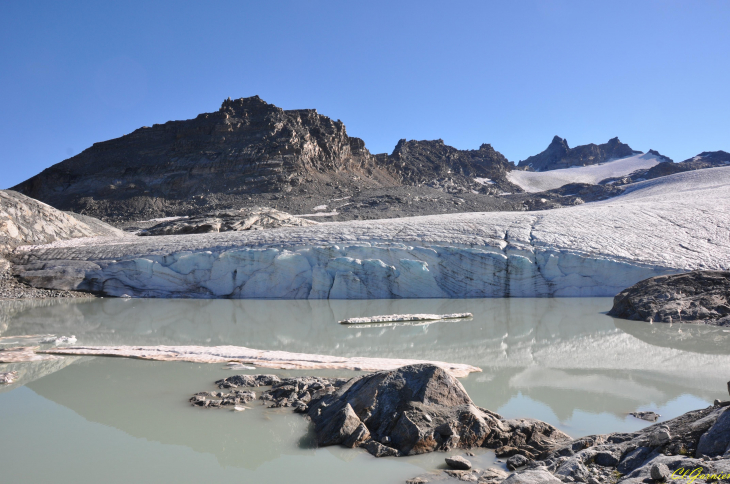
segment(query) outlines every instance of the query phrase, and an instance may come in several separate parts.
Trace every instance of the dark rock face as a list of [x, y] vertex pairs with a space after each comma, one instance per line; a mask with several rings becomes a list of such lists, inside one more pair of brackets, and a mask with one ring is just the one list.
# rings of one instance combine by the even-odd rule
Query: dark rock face
[[615, 296], [613, 306], [608, 315], [625, 319], [646, 321], [700, 323], [724, 326], [730, 325], [730, 272], [718, 271], [694, 271], [688, 273], [650, 278], [638, 283]]
[[[198, 215], [216, 210], [268, 205], [280, 199], [276, 207], [295, 214], [307, 212], [322, 202], [340, 200], [372, 188], [393, 189], [403, 186], [429, 186], [451, 193], [491, 192], [520, 191], [503, 176], [514, 166], [487, 143], [476, 150], [458, 150], [439, 141], [400, 141], [391, 155], [371, 155], [361, 139], [348, 136], [343, 123], [319, 114], [314, 110], [284, 110], [255, 97], [224, 101], [217, 112], [202, 114], [191, 120], [169, 122], [139, 129], [123, 137], [95, 144], [80, 154], [55, 165], [15, 187], [17, 191], [64, 210], [71, 210], [118, 223], [170, 216]], [[495, 179], [495, 185], [481, 185], [474, 177]]]
[[98, 216], [126, 218], [169, 211], [194, 213], [211, 197], [223, 202], [248, 194], [288, 192], [308, 179], [316, 178], [323, 183], [354, 184], [354, 177], [362, 187], [396, 184], [389, 174], [376, 163], [360, 139], [348, 136], [343, 123], [318, 114], [315, 110], [284, 110], [255, 97], [224, 101], [217, 112], [201, 114], [194, 119], [141, 128], [123, 137], [95, 144], [78, 155], [55, 165], [17, 186], [17, 191], [62, 209]]
[[[505, 192], [523, 191], [506, 180], [506, 174], [515, 166], [488, 144], [482, 144], [478, 150], [460, 150], [444, 144], [443, 140], [421, 141], [401, 139], [390, 156], [386, 159], [382, 154], [378, 156], [388, 168], [392, 175], [405, 185], [425, 185], [444, 189], [450, 193], [463, 193], [474, 189], [491, 194]], [[474, 178], [489, 179], [493, 183], [485, 184], [475, 182]]]
[[351, 380], [333, 393], [312, 401], [308, 407], [308, 414], [314, 423], [318, 442], [322, 445], [337, 443], [362, 446], [375, 455], [410, 455], [442, 450], [483, 446], [502, 449], [532, 457], [569, 438], [548, 424], [531, 420], [502, 420], [498, 415], [475, 406], [460, 383], [438, 366], [422, 364], [404, 367], [393, 371], [375, 373]]
[[730, 153], [722, 151], [708, 152], [704, 152], [694, 157], [679, 163], [673, 163], [671, 159], [661, 155], [652, 149], [648, 152], [662, 158], [662, 162], [648, 169], [639, 170], [623, 177], [605, 179], [599, 182], [600, 186], [610, 184], [616, 186], [657, 178], [683, 172], [716, 167], [730, 166]]
[[618, 138], [612, 138], [606, 143], [598, 145], [594, 144], [583, 145], [570, 149], [566, 139], [555, 136], [546, 150], [517, 163], [519, 167], [536, 171], [544, 171], [571, 167], [597, 164], [614, 159], [628, 157], [642, 152], [633, 150], [627, 145], [620, 142]]

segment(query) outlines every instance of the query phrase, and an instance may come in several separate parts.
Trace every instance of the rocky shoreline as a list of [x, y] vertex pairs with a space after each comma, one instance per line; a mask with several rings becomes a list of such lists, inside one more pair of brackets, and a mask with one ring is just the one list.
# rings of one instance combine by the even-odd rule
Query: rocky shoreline
[[60, 290], [37, 288], [19, 281], [12, 273], [9, 265], [4, 269], [2, 269], [2, 260], [0, 260], [0, 300], [7, 299], [33, 299], [56, 298], [95, 298], [95, 295], [87, 292]]
[[[236, 375], [216, 382], [216, 386], [228, 392], [199, 392], [189, 400], [196, 407], [246, 409], [240, 406], [257, 399], [271, 408], [289, 407], [311, 420], [318, 446], [340, 445], [351, 448], [360, 447], [376, 457], [394, 457], [442, 451], [449, 469], [433, 471], [408, 480], [407, 484], [423, 484], [429, 482], [475, 482], [483, 484], [527, 484], [580, 482], [589, 484], [657, 482], [692, 475], [696, 482], [728, 481], [730, 473], [730, 402], [715, 402], [714, 406], [689, 412], [674, 419], [649, 426], [637, 432], [596, 435], [573, 439], [547, 423], [532, 419], [505, 419], [491, 411], [475, 406], [459, 381], [437, 366], [422, 364], [351, 378], [298, 377], [281, 379], [274, 375]], [[506, 460], [507, 473], [503, 468], [474, 469], [468, 458], [470, 448], [485, 447], [494, 450], [497, 457]], [[253, 388], [271, 387], [257, 395]]]

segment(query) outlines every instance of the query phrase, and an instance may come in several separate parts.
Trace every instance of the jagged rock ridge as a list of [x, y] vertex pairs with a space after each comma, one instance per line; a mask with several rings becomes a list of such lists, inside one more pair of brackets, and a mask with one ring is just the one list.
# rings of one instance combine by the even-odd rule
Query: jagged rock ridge
[[[197, 215], [215, 210], [270, 204], [271, 200], [353, 195], [364, 189], [426, 184], [458, 194], [481, 187], [472, 177], [498, 177], [513, 165], [487, 144], [477, 150], [461, 151], [437, 141], [401, 141], [391, 155], [372, 156], [361, 139], [348, 136], [344, 125], [310, 109], [284, 110], [255, 97], [224, 101], [218, 112], [200, 114], [194, 119], [144, 127], [119, 138], [99, 143], [77, 155], [53, 166], [16, 186], [15, 190], [59, 208], [110, 220], [130, 220], [175, 215]], [[277, 207], [293, 213], [307, 213], [306, 202], [298, 211], [296, 207]]]
[[566, 139], [555, 136], [546, 150], [536, 155], [531, 156], [524, 160], [519, 162], [517, 166], [536, 171], [543, 171], [603, 163], [612, 159], [624, 158], [642, 152], [633, 150], [626, 144], [620, 142], [617, 136], [606, 143], [597, 145], [593, 143], [570, 148]]
[[18, 191], [62, 209], [109, 217], [167, 211], [195, 210], [196, 206], [205, 205], [205, 198], [218, 196], [224, 203], [242, 195], [268, 192], [285, 193], [308, 180], [317, 179], [323, 183], [368, 186], [386, 186], [396, 184], [387, 171], [379, 167], [360, 139], [348, 136], [343, 123], [319, 114], [314, 110], [284, 110], [254, 97], [225, 101], [217, 112], [201, 114], [194, 119], [141, 128], [119, 138], [95, 144], [78, 155], [55, 165], [15, 187]]
[[[423, 184], [435, 187], [444, 187], [448, 191], [466, 191], [466, 187], [490, 194], [506, 191], [521, 191], [518, 187], [508, 182], [504, 176], [515, 166], [489, 144], [482, 144], [478, 150], [460, 150], [445, 144], [442, 139], [431, 141], [421, 141], [401, 139], [387, 160], [383, 155], [378, 155], [383, 162], [388, 164], [394, 177], [406, 185], [418, 185]], [[479, 183], [474, 179], [489, 179], [493, 184]]]

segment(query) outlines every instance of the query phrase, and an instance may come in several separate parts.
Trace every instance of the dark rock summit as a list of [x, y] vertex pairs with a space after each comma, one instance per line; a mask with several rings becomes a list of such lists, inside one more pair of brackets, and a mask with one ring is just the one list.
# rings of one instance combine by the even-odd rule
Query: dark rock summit
[[383, 167], [378, 165], [361, 140], [347, 135], [344, 124], [307, 109], [286, 111], [255, 97], [224, 101], [217, 112], [201, 114], [194, 119], [141, 128], [120, 138], [98, 143], [78, 155], [55, 165], [17, 186], [15, 190], [62, 209], [85, 213], [99, 217], [124, 217], [165, 212], [195, 212], [198, 207], [207, 205], [211, 198], [221, 203], [232, 203], [235, 198], [257, 193], [286, 193], [307, 181], [362, 187], [392, 185], [396, 183]]
[[[387, 160], [382, 155], [378, 155], [389, 168], [392, 175], [405, 185], [425, 185], [444, 188], [451, 193], [466, 192], [475, 189], [484, 193], [494, 194], [503, 191], [523, 191], [506, 180], [506, 174], [515, 166], [488, 144], [482, 144], [478, 150], [460, 150], [445, 144], [442, 139], [431, 141], [421, 141], [401, 139]], [[490, 180], [479, 184], [475, 179]]]
[[566, 139], [555, 136], [546, 150], [536, 155], [531, 156], [518, 163], [519, 167], [536, 171], [542, 171], [597, 164], [611, 160], [630, 156], [641, 153], [632, 149], [617, 138], [612, 138], [606, 143], [597, 145], [593, 143], [570, 148]]
[[475, 177], [499, 180], [493, 191], [509, 186], [518, 191], [503, 176], [513, 165], [488, 144], [477, 150], [461, 151], [437, 141], [400, 141], [392, 155], [371, 155], [360, 138], [349, 137], [343, 123], [319, 114], [313, 109], [284, 110], [255, 97], [224, 101], [217, 112], [201, 114], [194, 119], [144, 127], [120, 138], [98, 143], [79, 154], [53, 166], [16, 186], [15, 190], [58, 208], [117, 222], [167, 216], [199, 215], [214, 210], [270, 205], [273, 200], [286, 199], [277, 207], [295, 214], [303, 213], [325, 200], [339, 200], [368, 189], [426, 185], [457, 194], [481, 188]]
[[730, 272], [722, 271], [695, 271], [676, 275], [654, 277], [639, 282], [615, 296], [613, 306], [608, 314], [620, 318], [643, 321], [668, 322], [701, 323], [722, 326], [730, 326]]

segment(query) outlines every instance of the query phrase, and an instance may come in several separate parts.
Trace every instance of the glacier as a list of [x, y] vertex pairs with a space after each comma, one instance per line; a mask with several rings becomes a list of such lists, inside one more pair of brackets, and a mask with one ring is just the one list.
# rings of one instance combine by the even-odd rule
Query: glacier
[[144, 297], [328, 299], [615, 296], [621, 290], [645, 278], [697, 269], [730, 270], [730, 167], [687, 172], [628, 185], [623, 195], [605, 201], [539, 212], [499, 212], [448, 214], [372, 221], [329, 222], [310, 227], [283, 228], [265, 231], [147, 237], [99, 237], [58, 241], [47, 245], [19, 247], [11, 256], [18, 276], [37, 287], [92, 291], [103, 295]]
[[660, 157], [647, 153], [614, 160], [600, 164], [537, 172], [515, 170], [508, 173], [507, 177], [509, 181], [519, 186], [527, 192], [532, 193], [555, 189], [570, 183], [581, 183], [596, 184], [605, 179], [623, 176], [638, 170], [651, 168], [660, 162]]

